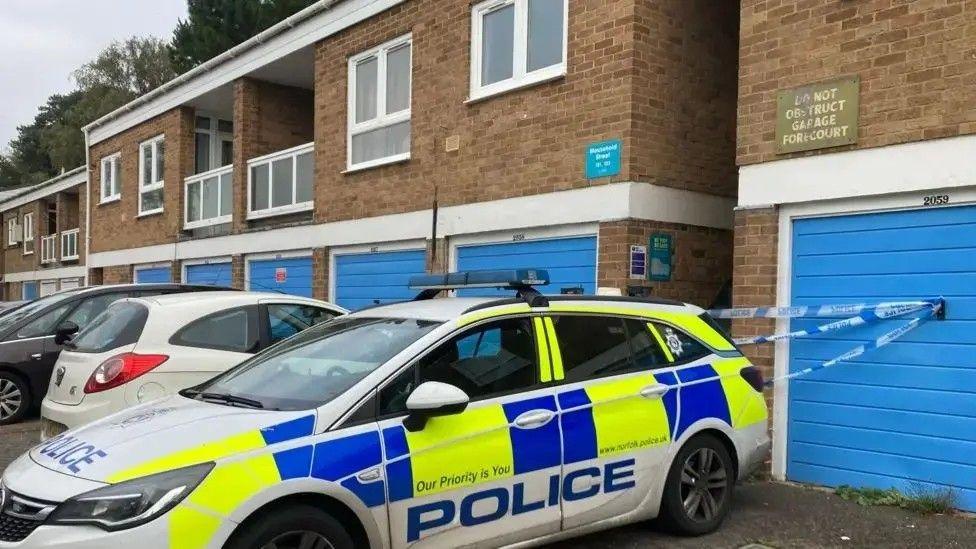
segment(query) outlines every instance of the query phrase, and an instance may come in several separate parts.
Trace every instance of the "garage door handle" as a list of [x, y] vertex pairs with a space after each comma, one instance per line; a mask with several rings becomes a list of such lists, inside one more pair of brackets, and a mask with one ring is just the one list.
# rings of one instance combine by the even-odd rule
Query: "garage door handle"
[[527, 429], [531, 429], [544, 426], [552, 420], [555, 414], [554, 412], [547, 410], [535, 410], [526, 412], [517, 417], [514, 422], [517, 427]]
[[660, 398], [668, 392], [670, 388], [666, 385], [660, 384], [657, 384], [646, 387], [639, 392], [640, 396], [649, 399], [655, 399]]

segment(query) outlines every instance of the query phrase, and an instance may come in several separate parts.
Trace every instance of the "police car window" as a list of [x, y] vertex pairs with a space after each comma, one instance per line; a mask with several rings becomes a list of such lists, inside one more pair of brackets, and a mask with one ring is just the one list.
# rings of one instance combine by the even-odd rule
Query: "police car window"
[[625, 319], [624, 322], [632, 349], [634, 365], [637, 370], [648, 370], [669, 366], [669, 361], [664, 350], [651, 330], [652, 326], [640, 320]]
[[653, 323], [659, 334], [674, 364], [680, 364], [694, 361], [709, 355], [710, 351], [700, 342], [680, 330], [661, 323]]
[[267, 304], [267, 313], [270, 336], [270, 343], [275, 343], [322, 322], [330, 320], [337, 315], [332, 312], [321, 308], [298, 304], [279, 303], [279, 304]]
[[451, 384], [463, 390], [472, 401], [532, 388], [538, 381], [538, 365], [531, 318], [517, 318], [492, 322], [467, 331], [442, 344], [425, 356], [412, 368], [398, 377], [380, 393], [380, 416], [405, 412], [407, 397], [420, 383], [434, 381]]
[[438, 326], [439, 322], [408, 319], [351, 317], [341, 317], [304, 331], [243, 363], [197, 389], [210, 393], [230, 394], [258, 401], [267, 409], [306, 410], [326, 404], [352, 387], [379, 367]]
[[121, 302], [112, 305], [99, 315], [68, 344], [72, 351], [87, 353], [99, 353], [136, 343], [140, 337], [148, 317], [148, 311], [144, 305], [132, 302]]
[[243, 307], [220, 312], [203, 318], [192, 323], [173, 336], [171, 343], [176, 345], [223, 350], [242, 353], [253, 352], [258, 340], [254, 324], [249, 317], [252, 313], [250, 307]]
[[627, 331], [623, 319], [612, 317], [580, 316], [563, 315], [552, 317], [558, 340], [566, 382], [574, 382], [621, 373], [633, 370], [633, 365]]

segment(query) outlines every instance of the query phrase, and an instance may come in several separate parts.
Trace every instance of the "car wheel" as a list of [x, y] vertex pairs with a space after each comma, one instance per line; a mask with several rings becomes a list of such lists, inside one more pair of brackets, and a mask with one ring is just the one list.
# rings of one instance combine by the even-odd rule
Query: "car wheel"
[[354, 544], [350, 535], [334, 517], [314, 507], [306, 505], [291, 505], [277, 508], [270, 513], [262, 513], [259, 519], [248, 524], [227, 543], [227, 549], [353, 549]]
[[5, 425], [19, 422], [31, 407], [31, 398], [28, 386], [20, 377], [8, 372], [0, 372], [0, 425]]
[[731, 458], [725, 446], [713, 436], [705, 434], [694, 437], [683, 446], [676, 456], [669, 471], [662, 499], [660, 517], [662, 524], [676, 534], [694, 536], [710, 533], [719, 527], [730, 510], [735, 474]]

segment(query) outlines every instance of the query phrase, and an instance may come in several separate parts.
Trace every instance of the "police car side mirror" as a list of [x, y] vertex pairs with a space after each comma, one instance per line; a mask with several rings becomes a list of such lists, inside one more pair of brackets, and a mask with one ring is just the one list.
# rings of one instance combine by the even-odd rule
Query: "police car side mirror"
[[438, 382], [425, 382], [416, 388], [407, 399], [406, 406], [409, 412], [408, 416], [404, 421], [404, 425], [407, 430], [413, 432], [423, 430], [429, 418], [434, 417], [453, 415], [461, 413], [465, 410], [469, 401], [468, 395], [462, 390], [452, 385]]
[[59, 325], [55, 333], [55, 343], [58, 345], [62, 345], [71, 340], [73, 335], [77, 333], [80, 329], [76, 323], [69, 321], [67, 321]]

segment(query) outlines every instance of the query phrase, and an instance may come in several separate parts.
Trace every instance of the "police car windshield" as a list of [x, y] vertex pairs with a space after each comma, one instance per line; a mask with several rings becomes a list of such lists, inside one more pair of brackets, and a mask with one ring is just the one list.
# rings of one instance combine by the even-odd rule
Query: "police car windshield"
[[300, 333], [258, 355], [212, 380], [183, 394], [205, 399], [204, 393], [211, 395], [230, 395], [259, 402], [264, 409], [303, 410], [314, 408], [329, 402], [349, 389], [384, 363], [438, 326], [438, 322], [409, 319], [341, 317]]

